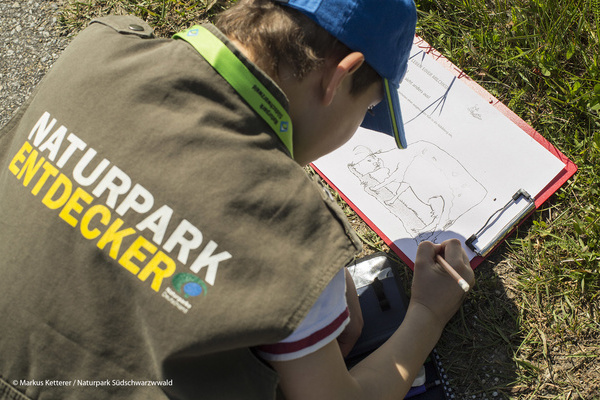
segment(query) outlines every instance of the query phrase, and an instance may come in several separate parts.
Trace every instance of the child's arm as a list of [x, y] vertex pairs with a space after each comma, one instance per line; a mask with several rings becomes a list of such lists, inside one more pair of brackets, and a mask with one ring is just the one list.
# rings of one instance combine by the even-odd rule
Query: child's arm
[[287, 399], [382, 399], [386, 398], [401, 399], [409, 389], [418, 371], [437, 342], [445, 325], [462, 303], [464, 293], [458, 285], [435, 261], [435, 255], [440, 254], [471, 284], [474, 278], [467, 258], [459, 242], [452, 240], [439, 245], [424, 243], [419, 246], [416, 260], [411, 299], [404, 321], [394, 335], [376, 351], [348, 372], [338, 346], [334, 341], [318, 351], [296, 360], [285, 362], [271, 362], [281, 377], [280, 384]]

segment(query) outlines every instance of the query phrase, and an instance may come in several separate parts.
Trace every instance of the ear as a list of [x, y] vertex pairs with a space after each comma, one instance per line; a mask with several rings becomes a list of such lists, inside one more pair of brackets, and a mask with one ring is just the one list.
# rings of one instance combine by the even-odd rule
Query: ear
[[338, 89], [345, 78], [351, 75], [361, 66], [364, 61], [364, 55], [359, 52], [352, 52], [343, 58], [334, 68], [332, 73], [325, 76], [323, 80], [324, 95], [323, 96], [323, 104], [326, 106], [330, 105], [333, 100]]

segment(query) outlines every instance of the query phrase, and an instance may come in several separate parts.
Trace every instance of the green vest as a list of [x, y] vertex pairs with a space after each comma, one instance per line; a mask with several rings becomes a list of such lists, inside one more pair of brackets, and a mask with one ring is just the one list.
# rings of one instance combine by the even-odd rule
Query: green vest
[[[273, 399], [278, 376], [251, 352], [253, 346], [281, 341], [296, 328], [334, 274], [350, 261], [361, 245], [328, 193], [309, 179], [273, 128], [186, 40], [153, 39], [150, 27], [135, 17], [108, 17], [95, 21], [70, 44], [25, 105], [0, 132], [0, 378], [0, 398], [63, 399], [162, 399], [166, 398]], [[288, 100], [274, 82], [236, 50], [215, 27], [204, 27], [227, 46], [284, 110]]]

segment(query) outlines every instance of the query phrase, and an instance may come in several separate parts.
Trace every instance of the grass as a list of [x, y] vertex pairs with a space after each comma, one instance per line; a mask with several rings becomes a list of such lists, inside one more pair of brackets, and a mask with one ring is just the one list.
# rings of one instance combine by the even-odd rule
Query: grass
[[[543, 0], [529, 1], [419, 1], [420, 17], [419, 34], [514, 111], [575, 162], [580, 171], [524, 225], [503, 249], [478, 271], [479, 289], [464, 307], [462, 320], [453, 321], [449, 327], [450, 334], [440, 345], [448, 347], [448, 361], [463, 392], [481, 397], [587, 399], [600, 398], [600, 314], [600, 205], [599, 201], [600, 179], [600, 73], [599, 64], [600, 2]], [[471, 344], [482, 347], [480, 352], [468, 349]], [[463, 362], [453, 362], [452, 356], [463, 357]], [[485, 372], [472, 374], [472, 368]]]
[[84, 1], [64, 0], [65, 5], [60, 18], [62, 27], [65, 33], [73, 34], [79, 31], [92, 19], [101, 15], [114, 14], [133, 14], [147, 21], [155, 30], [157, 36], [166, 37], [171, 36], [175, 33], [199, 22], [208, 21], [220, 11], [230, 6], [236, 0], [147, 0], [143, 1], [123, 0], [88, 0]]
[[[416, 1], [419, 12], [418, 34], [519, 115], [578, 165], [579, 171], [498, 250], [476, 270], [477, 284], [460, 312], [450, 323], [438, 347], [457, 398], [572, 399], [600, 399], [600, 138], [600, 0], [447, 0]], [[65, 2], [61, 21], [66, 32], [77, 32], [89, 18], [108, 13], [134, 13], [156, 26], [158, 35], [167, 36], [198, 21], [206, 20], [231, 3], [223, 0], [189, 1], [165, 0], [130, 1], [71, 1]], [[369, 251], [388, 250], [381, 240], [340, 200]]]

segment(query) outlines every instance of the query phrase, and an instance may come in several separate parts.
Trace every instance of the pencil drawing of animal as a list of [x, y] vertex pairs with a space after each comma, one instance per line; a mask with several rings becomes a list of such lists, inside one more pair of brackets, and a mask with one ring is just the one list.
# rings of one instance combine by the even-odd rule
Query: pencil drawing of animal
[[355, 160], [348, 165], [349, 170], [359, 179], [366, 193], [374, 197], [398, 218], [408, 232], [419, 241], [424, 240], [434, 240], [441, 231], [447, 230], [464, 214], [483, 200], [487, 194], [487, 190], [468, 172], [460, 162], [436, 145], [426, 141], [417, 141], [404, 150], [393, 149], [374, 152], [364, 145], [354, 148]]

